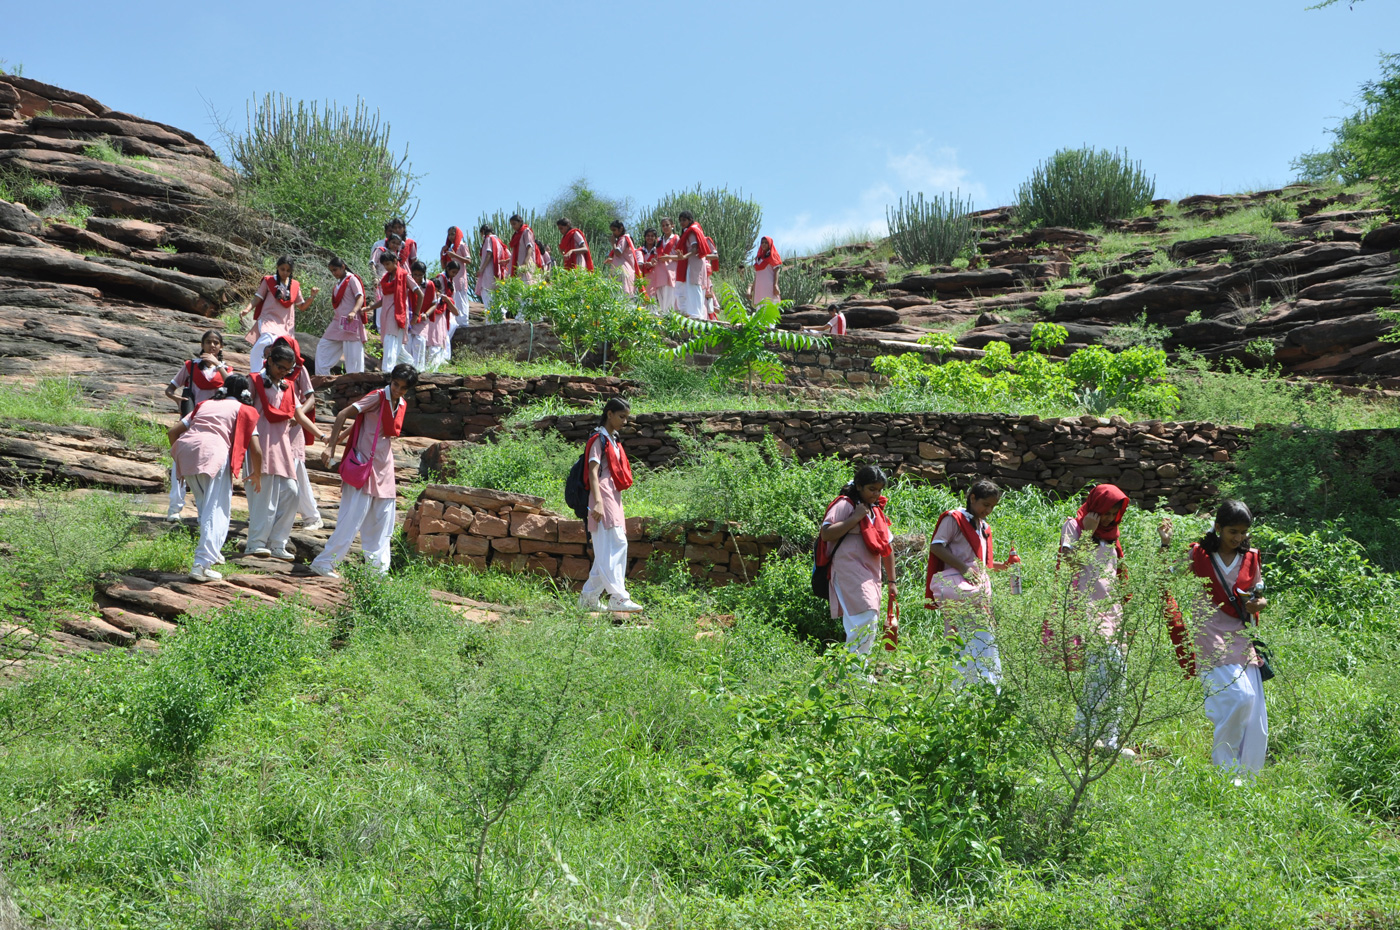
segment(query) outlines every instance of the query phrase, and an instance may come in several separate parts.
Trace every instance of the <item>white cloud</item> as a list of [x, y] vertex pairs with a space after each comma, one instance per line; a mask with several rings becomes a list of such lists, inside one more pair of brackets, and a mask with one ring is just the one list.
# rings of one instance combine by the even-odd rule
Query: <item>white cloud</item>
[[776, 231], [775, 237], [782, 247], [797, 253], [814, 250], [835, 240], [860, 235], [879, 237], [887, 234], [886, 209], [907, 192], [921, 192], [930, 196], [958, 190], [977, 201], [986, 198], [983, 184], [968, 181], [968, 170], [958, 165], [956, 149], [942, 146], [931, 151], [926, 144], [921, 144], [908, 151], [888, 154], [882, 175], [861, 191], [856, 203], [834, 215], [815, 217], [810, 213], [799, 213], [787, 226]]

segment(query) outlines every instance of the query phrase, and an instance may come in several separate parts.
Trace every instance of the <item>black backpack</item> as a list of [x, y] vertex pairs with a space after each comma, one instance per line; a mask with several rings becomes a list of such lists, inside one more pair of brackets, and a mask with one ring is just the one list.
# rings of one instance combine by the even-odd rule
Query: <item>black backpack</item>
[[[813, 548], [813, 565], [811, 575], [811, 591], [817, 597], [825, 601], [830, 601], [830, 573], [836, 551], [846, 537], [842, 537], [830, 550], [830, 556], [827, 563], [821, 564], [817, 561], [821, 550], [821, 542], [819, 534]], [[827, 512], [841, 499], [839, 498], [827, 507]]]
[[[586, 442], [585, 450], [571, 467], [564, 484], [564, 499], [566, 504], [579, 520], [586, 519], [589, 511], [590, 495], [584, 479], [586, 474], [588, 447]], [[606, 434], [600, 434], [605, 442], [609, 441]]]

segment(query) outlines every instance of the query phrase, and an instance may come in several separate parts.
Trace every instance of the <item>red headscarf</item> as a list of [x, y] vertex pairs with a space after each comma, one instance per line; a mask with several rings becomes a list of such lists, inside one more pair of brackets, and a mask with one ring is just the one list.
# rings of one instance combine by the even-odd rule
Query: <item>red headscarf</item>
[[392, 295], [394, 303], [394, 318], [396, 324], [400, 330], [408, 328], [408, 305], [407, 301], [409, 290], [408, 273], [401, 263], [393, 272], [386, 272], [379, 282], [381, 293], [385, 296]]
[[[757, 271], [783, 264], [781, 257], [774, 246], [772, 237], [762, 237], [760, 247], [753, 267]], [[762, 246], [765, 242], [769, 247], [769, 251], [765, 257]]]
[[576, 268], [579, 261], [583, 261], [587, 270], [594, 271], [594, 264], [586, 238], [580, 229], [575, 227], [570, 229], [562, 236], [560, 245], [561, 253], [569, 250], [584, 249], [582, 260], [576, 255], [566, 255], [564, 259], [564, 268]]
[[450, 228], [450, 234], [447, 243], [440, 251], [440, 266], [445, 269], [449, 261], [454, 260], [455, 256], [451, 253], [458, 251], [464, 239], [464, 236], [460, 228], [454, 226]]
[[1128, 496], [1119, 488], [1111, 484], [1101, 484], [1093, 488], [1076, 514], [1075, 521], [1081, 532], [1084, 527], [1084, 517], [1091, 512], [1103, 515], [1103, 519], [1093, 535], [1095, 539], [1113, 543], [1118, 556], [1122, 559], [1124, 552], [1119, 538], [1121, 520], [1129, 504]]

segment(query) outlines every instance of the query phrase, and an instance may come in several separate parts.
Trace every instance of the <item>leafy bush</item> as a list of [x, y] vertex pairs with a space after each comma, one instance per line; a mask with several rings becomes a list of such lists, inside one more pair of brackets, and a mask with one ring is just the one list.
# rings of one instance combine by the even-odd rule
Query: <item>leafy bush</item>
[[818, 304], [828, 295], [827, 278], [820, 270], [807, 266], [785, 263], [780, 270], [779, 286], [783, 299], [795, 307]]
[[1020, 187], [1017, 203], [1017, 219], [1026, 225], [1063, 226], [1085, 229], [1102, 225], [1109, 219], [1133, 216], [1149, 205], [1155, 194], [1155, 181], [1142, 171], [1140, 162], [1130, 162], [1126, 153], [1081, 148], [1060, 150], [1035, 169], [1030, 179]]
[[844, 639], [844, 633], [840, 621], [830, 618], [829, 604], [812, 594], [810, 588], [811, 556], [795, 556], [788, 558], [770, 558], [764, 564], [757, 577], [747, 584], [730, 586], [723, 590], [730, 599], [730, 606], [740, 621], [753, 620], [775, 626], [801, 639], [829, 643]]
[[974, 209], [972, 199], [963, 200], [958, 192], [933, 197], [926, 201], [922, 192], [901, 197], [896, 207], [887, 207], [887, 222], [896, 257], [905, 265], [930, 264], [946, 264], [972, 250], [977, 238], [979, 224], [971, 215]]
[[1396, 696], [1392, 693], [1371, 702], [1358, 713], [1343, 718], [1341, 732], [1335, 733], [1329, 775], [1331, 781], [1341, 795], [1371, 814], [1391, 818], [1400, 816], [1400, 716]]
[[278, 219], [308, 231], [319, 245], [346, 256], [366, 255], [388, 217], [412, 218], [407, 212], [416, 182], [406, 155], [394, 155], [389, 148], [390, 126], [358, 98], [353, 112], [333, 102], [308, 103], [269, 93], [248, 113], [246, 133], [229, 141], [248, 202]]
[[43, 211], [55, 202], [61, 200], [62, 192], [58, 186], [36, 176], [27, 169], [7, 164], [0, 167], [0, 199], [22, 203], [35, 211]]
[[[838, 649], [815, 663], [807, 687], [784, 687], [730, 698], [738, 744], [715, 749], [674, 788], [675, 800], [661, 809], [665, 828], [656, 855], [669, 868], [694, 878], [700, 875], [727, 893], [765, 884], [855, 887], [874, 880], [907, 882], [917, 892], [973, 881], [1001, 863], [994, 836], [1014, 797], [1015, 740], [1008, 707], [989, 688], [952, 689], [947, 644], [929, 656], [909, 653], [886, 670], [877, 688], [867, 684], [859, 662]], [[717, 861], [710, 853], [715, 848], [725, 852]]]
[[225, 714], [231, 696], [212, 676], [208, 667], [193, 657], [186, 659], [182, 657], [159, 660], [129, 687], [123, 710], [132, 737], [155, 756], [189, 757], [195, 755], [210, 738]]
[[1131, 323], [1114, 325], [1109, 328], [1103, 339], [1103, 345], [1109, 348], [1118, 350], [1141, 346], [1159, 349], [1171, 334], [1169, 327], [1148, 324], [1144, 313]]
[[383, 575], [363, 564], [345, 563], [340, 571], [344, 575], [347, 603], [337, 619], [337, 636], [343, 639], [353, 631], [356, 635], [419, 633], [455, 626], [455, 616], [450, 609], [433, 599], [429, 590], [415, 577], [402, 578]]
[[701, 353], [717, 351], [719, 355], [710, 368], [714, 380], [720, 383], [742, 380], [746, 391], [752, 391], [755, 377], [766, 383], [777, 383], [786, 380], [782, 359], [770, 346], [776, 346], [791, 351], [830, 345], [827, 339], [776, 329], [785, 303], [765, 302], [752, 309], [730, 285], [721, 282], [715, 286], [720, 303], [719, 322], [693, 319], [675, 314], [668, 316], [666, 322], [673, 335], [691, 337], [668, 352], [676, 360], [690, 359]]
[[528, 284], [521, 278], [511, 277], [499, 282], [493, 298], [492, 318], [497, 320], [523, 313], [527, 320], [550, 322], [555, 334], [573, 355], [576, 364], [582, 364], [585, 356], [594, 351], [606, 352], [604, 364], [608, 367], [656, 352], [661, 347], [661, 332], [656, 317], [624, 294], [619, 280], [615, 276], [578, 269], [568, 270], [559, 268], [548, 282], [541, 280]]
[[0, 511], [0, 543], [7, 555], [0, 563], [0, 590], [5, 592], [9, 607], [20, 615], [40, 619], [57, 610], [90, 608], [93, 582], [110, 567], [130, 538], [136, 523], [126, 501], [113, 495], [101, 493], [73, 496], [52, 487], [19, 492], [17, 504]]
[[[721, 271], [736, 271], [746, 266], [756, 244], [761, 227], [762, 211], [757, 201], [744, 197], [742, 191], [731, 192], [727, 187], [706, 189], [697, 184], [694, 189], [670, 192], [639, 219], [635, 237], [640, 242], [640, 234], [646, 227], [655, 227], [659, 233], [661, 217], [669, 217], [679, 227], [678, 213], [689, 209], [717, 247]], [[788, 270], [785, 266], [781, 286], [786, 293]]]

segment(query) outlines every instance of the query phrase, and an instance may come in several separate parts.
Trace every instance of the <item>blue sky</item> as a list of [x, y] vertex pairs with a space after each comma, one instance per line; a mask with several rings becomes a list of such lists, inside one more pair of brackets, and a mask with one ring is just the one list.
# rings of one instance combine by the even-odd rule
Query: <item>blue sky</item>
[[883, 225], [885, 206], [906, 191], [963, 190], [982, 208], [1008, 202], [1035, 164], [1057, 148], [1084, 144], [1129, 150], [1157, 180], [1159, 197], [1228, 192], [1287, 183], [1291, 157], [1327, 143], [1325, 128], [1350, 111], [1359, 83], [1376, 75], [1380, 51], [1400, 51], [1400, 4], [1379, 0], [1307, 11], [1308, 0], [1119, 0], [1115, 2], [743, 2], [591, 4], [553, 2], [245, 2], [78, 4], [9, 4], [0, 56], [27, 76], [91, 94], [110, 106], [180, 126], [219, 144], [205, 101], [239, 127], [247, 100], [271, 90], [306, 99], [366, 100], [390, 121], [396, 145], [408, 144], [422, 202], [410, 232], [435, 246], [449, 224], [471, 225], [484, 210], [545, 204], [571, 180], [585, 175], [594, 189], [647, 206], [667, 191], [700, 183], [740, 188], [764, 206], [764, 230], [790, 251], [813, 247], [833, 233]]

